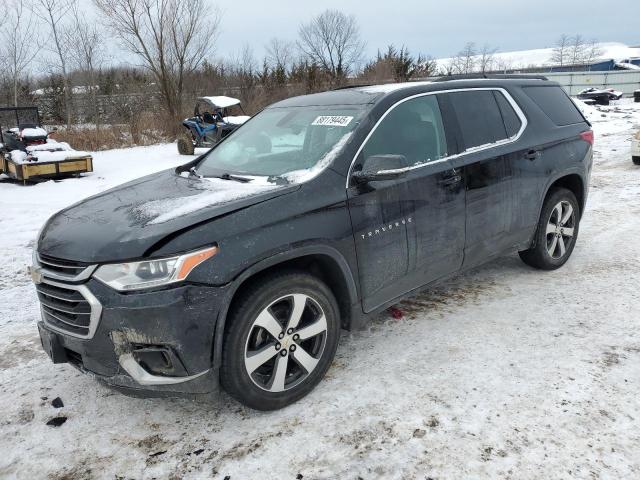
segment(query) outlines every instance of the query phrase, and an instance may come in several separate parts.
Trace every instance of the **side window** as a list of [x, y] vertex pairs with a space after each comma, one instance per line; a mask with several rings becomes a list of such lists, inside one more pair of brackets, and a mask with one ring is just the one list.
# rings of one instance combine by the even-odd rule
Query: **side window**
[[462, 132], [465, 149], [486, 145], [508, 138], [507, 132], [496, 100], [491, 90], [478, 90], [476, 91], [466, 91], [450, 93], [451, 102]]
[[498, 91], [494, 91], [494, 96], [498, 104], [503, 120], [509, 138], [513, 137], [519, 132], [522, 125], [522, 122], [515, 111], [513, 107], [505, 97], [503, 93]]
[[425, 95], [404, 102], [397, 106], [383, 119], [365, 145], [362, 151], [362, 159], [375, 155], [389, 154], [404, 155], [407, 159], [409, 165], [424, 163], [448, 156], [447, 155], [447, 145], [440, 108], [435, 95]]
[[585, 121], [577, 107], [560, 86], [536, 86], [534, 87], [523, 87], [523, 90], [557, 126], [563, 126], [572, 124], [581, 123]]

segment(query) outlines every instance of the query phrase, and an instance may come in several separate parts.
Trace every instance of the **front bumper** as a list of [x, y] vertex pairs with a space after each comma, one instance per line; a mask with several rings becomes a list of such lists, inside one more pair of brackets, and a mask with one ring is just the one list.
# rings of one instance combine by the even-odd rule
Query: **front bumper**
[[226, 299], [227, 288], [196, 285], [186, 285], [154, 291], [129, 293], [120, 293], [91, 278], [85, 285], [101, 306], [100, 318], [91, 338], [80, 338], [67, 334], [43, 321], [38, 324], [43, 346], [55, 363], [71, 363], [82, 371], [91, 374], [104, 383], [134, 395], [191, 394], [212, 393], [218, 389], [217, 371], [213, 364], [213, 348], [215, 328]]
[[640, 158], [640, 139], [633, 138], [631, 142], [631, 154], [633, 158]]

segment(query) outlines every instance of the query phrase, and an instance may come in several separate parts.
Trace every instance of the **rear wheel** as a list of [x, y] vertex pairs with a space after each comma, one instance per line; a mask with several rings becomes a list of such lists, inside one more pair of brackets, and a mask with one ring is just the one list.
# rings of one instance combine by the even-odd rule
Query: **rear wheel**
[[306, 395], [321, 381], [332, 361], [337, 347], [339, 335], [339, 312], [335, 298], [329, 288], [317, 278], [300, 272], [289, 272], [268, 277], [248, 288], [236, 304], [229, 318], [223, 346], [221, 380], [223, 387], [235, 398], [249, 407], [260, 410], [272, 410], [285, 407]]
[[182, 155], [193, 155], [195, 150], [193, 141], [189, 135], [185, 134], [181, 134], [177, 140], [177, 144], [178, 152]]
[[635, 165], [640, 165], [640, 156], [632, 156], [632, 160]]
[[579, 229], [580, 211], [576, 197], [569, 189], [559, 188], [552, 191], [545, 200], [534, 240], [534, 246], [526, 251], [519, 252], [521, 259], [527, 264], [538, 269], [551, 270], [561, 267], [569, 258], [575, 246]]

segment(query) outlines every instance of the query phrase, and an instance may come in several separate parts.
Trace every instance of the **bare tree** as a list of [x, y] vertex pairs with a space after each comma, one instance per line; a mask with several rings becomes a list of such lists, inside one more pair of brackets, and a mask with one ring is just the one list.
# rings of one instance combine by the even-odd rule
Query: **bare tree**
[[211, 6], [207, 0], [94, 0], [95, 4], [104, 16], [105, 20], [125, 48], [138, 57], [144, 67], [150, 71], [156, 82], [168, 115], [172, 121], [182, 116], [183, 97], [186, 79], [197, 70], [204, 60], [212, 55], [219, 29], [220, 15], [219, 11]]
[[85, 18], [83, 12], [79, 10], [76, 4], [72, 10], [73, 16], [73, 25], [66, 33], [67, 41], [72, 53], [72, 64], [82, 75], [84, 79], [86, 92], [91, 97], [91, 104], [90, 108], [91, 112], [92, 120], [96, 125], [96, 130], [100, 129], [100, 123], [98, 100], [97, 72], [102, 65], [105, 59], [104, 36], [95, 23], [89, 23]]
[[272, 38], [266, 46], [266, 59], [269, 65], [273, 69], [281, 69], [285, 71], [288, 71], [294, 60], [294, 56], [295, 44], [287, 40], [276, 38]]
[[68, 64], [68, 59], [69, 49], [65, 40], [67, 39], [65, 32], [68, 27], [69, 14], [75, 6], [77, 0], [35, 0], [29, 4], [33, 14], [41, 18], [48, 27], [51, 38], [51, 42], [47, 42], [49, 49], [53, 54], [57, 62], [56, 66], [62, 76], [66, 115], [66, 122], [69, 127], [71, 124], [72, 90], [69, 79]]
[[572, 41], [571, 37], [563, 33], [557, 40], [550, 59], [552, 62], [560, 66], [564, 65], [569, 61], [570, 55], [570, 45]]
[[495, 54], [497, 53], [498, 49], [494, 47], [490, 47], [488, 44], [484, 44], [478, 56], [479, 70], [483, 73], [490, 71], [494, 68]]
[[18, 107], [18, 94], [20, 79], [28, 70], [39, 50], [39, 39], [33, 17], [25, 16], [24, 4], [23, 0], [14, 0], [9, 2], [5, 17], [6, 25], [0, 36], [5, 66], [4, 71], [11, 83], [13, 104]]
[[365, 44], [362, 40], [356, 18], [352, 15], [348, 16], [339, 11], [328, 9], [315, 17], [309, 22], [301, 25], [299, 29], [299, 37], [298, 45], [301, 51], [312, 63], [316, 63], [328, 73], [334, 83], [338, 83], [344, 80], [354, 70], [361, 59]]
[[585, 45], [583, 62], [586, 64], [592, 64], [604, 54], [599, 42], [595, 39], [592, 39]]
[[584, 63], [584, 61], [586, 46], [584, 38], [580, 34], [576, 34], [575, 36], [571, 38], [571, 42], [569, 46], [569, 53], [570, 63], [573, 65], [579, 65]]
[[477, 55], [475, 43], [471, 42], [467, 42], [463, 48], [452, 60], [452, 69], [454, 73], [461, 74], [468, 74], [474, 72], [476, 65], [476, 55]]

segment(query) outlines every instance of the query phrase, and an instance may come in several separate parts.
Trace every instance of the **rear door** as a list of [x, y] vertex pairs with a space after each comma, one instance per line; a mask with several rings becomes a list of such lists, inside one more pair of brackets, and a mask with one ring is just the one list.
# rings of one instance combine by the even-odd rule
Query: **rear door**
[[348, 191], [349, 206], [354, 232], [364, 310], [368, 312], [410, 291], [460, 268], [463, 256], [465, 219], [465, 206], [461, 172], [454, 169], [446, 159], [451, 149], [444, 127], [440, 106], [436, 95], [423, 95], [403, 101], [389, 111], [362, 146], [354, 164], [354, 170], [360, 169], [365, 158], [375, 155], [393, 154], [405, 156], [409, 166], [404, 177], [391, 181], [377, 181], [362, 185], [351, 185]]
[[466, 187], [466, 224], [465, 267], [481, 263], [490, 257], [501, 253], [514, 241], [511, 237], [518, 219], [516, 181], [516, 173], [507, 149], [500, 147], [509, 142], [510, 136], [507, 131], [496, 93], [502, 95], [498, 89], [475, 89], [449, 93], [445, 96], [449, 102], [459, 128], [459, 141], [462, 145], [463, 155], [452, 160], [455, 167], [462, 169]]

